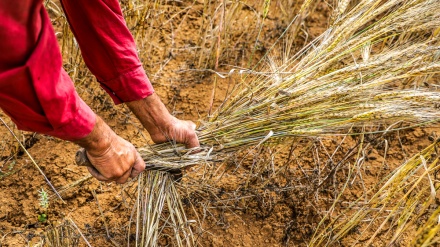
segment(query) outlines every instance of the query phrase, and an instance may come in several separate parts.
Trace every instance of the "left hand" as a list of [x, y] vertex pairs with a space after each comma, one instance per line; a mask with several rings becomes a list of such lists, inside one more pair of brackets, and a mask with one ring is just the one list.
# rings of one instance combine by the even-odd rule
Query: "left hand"
[[125, 103], [140, 121], [144, 127], [149, 133], [152, 139], [156, 143], [161, 143], [172, 140], [186, 145], [187, 148], [199, 147], [199, 141], [195, 131], [196, 125], [192, 122], [178, 119], [172, 116], [156, 94], [153, 94], [141, 100], [129, 102]]

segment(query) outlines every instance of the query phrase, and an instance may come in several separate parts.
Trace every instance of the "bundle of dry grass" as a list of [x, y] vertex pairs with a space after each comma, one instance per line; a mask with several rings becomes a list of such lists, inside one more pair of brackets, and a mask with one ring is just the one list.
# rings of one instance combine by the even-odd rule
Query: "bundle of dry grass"
[[140, 150], [146, 162], [172, 168], [179, 168], [207, 162], [224, 160], [232, 153], [251, 147], [257, 147], [265, 142], [282, 142], [290, 137], [313, 136], [339, 134], [348, 128], [354, 126], [372, 126], [382, 123], [389, 124], [400, 122], [415, 124], [425, 123], [439, 119], [440, 114], [437, 110], [440, 94], [426, 86], [433, 75], [439, 73], [440, 39], [439, 35], [440, 15], [437, 10], [440, 6], [439, 1], [413, 0], [391, 0], [387, 1], [362, 1], [352, 6], [347, 2], [340, 2], [332, 24], [328, 30], [285, 63], [278, 67], [272, 66], [271, 72], [259, 72], [248, 70], [241, 70], [242, 82], [235, 89], [235, 93], [223, 103], [215, 113], [203, 121], [199, 129], [202, 146], [197, 153], [176, 146], [160, 145], [145, 148]]
[[175, 187], [173, 178], [168, 172], [146, 172], [139, 176], [138, 192], [137, 199], [134, 206], [134, 213], [137, 215], [132, 215], [136, 222], [136, 235], [135, 242], [136, 246], [161, 246], [160, 241], [160, 237], [164, 235], [174, 236], [169, 239], [173, 246], [194, 246], [195, 242], [191, 229], [189, 226], [190, 222], [186, 219], [185, 211], [178, 193]]

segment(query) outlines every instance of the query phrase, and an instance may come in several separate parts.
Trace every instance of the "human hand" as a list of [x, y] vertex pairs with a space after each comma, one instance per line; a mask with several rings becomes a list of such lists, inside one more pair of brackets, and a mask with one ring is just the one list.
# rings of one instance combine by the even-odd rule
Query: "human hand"
[[133, 145], [119, 136], [116, 136], [115, 140], [111, 143], [107, 149], [90, 151], [86, 151], [87, 156], [93, 167], [87, 167], [92, 176], [101, 181], [107, 181], [105, 182], [115, 181], [121, 184], [126, 182], [130, 177], [133, 178], [140, 174], [145, 168], [145, 163]]
[[171, 140], [180, 143], [184, 144], [188, 148], [193, 148], [199, 146], [199, 142], [197, 136], [195, 132], [196, 125], [191, 121], [182, 120], [172, 117], [169, 123], [159, 129], [159, 128], [154, 129], [150, 132], [151, 139], [156, 143], [161, 143], [166, 142]]
[[149, 133], [152, 140], [156, 143], [161, 143], [172, 140], [173, 141], [184, 144], [188, 148], [199, 147], [199, 141], [195, 131], [196, 125], [192, 122], [178, 119], [171, 115], [166, 108], [157, 95], [153, 94], [144, 99], [130, 102], [126, 102], [127, 105], [140, 121], [144, 127]]
[[87, 167], [92, 176], [99, 180], [108, 182], [115, 181], [118, 183], [124, 183], [131, 177], [135, 177], [141, 173], [145, 168], [145, 164], [140, 155], [132, 144], [117, 135], [111, 130], [109, 126], [102, 121], [98, 116], [96, 122], [94, 129], [88, 136], [75, 142], [84, 148], [85, 148], [87, 157], [92, 165]]

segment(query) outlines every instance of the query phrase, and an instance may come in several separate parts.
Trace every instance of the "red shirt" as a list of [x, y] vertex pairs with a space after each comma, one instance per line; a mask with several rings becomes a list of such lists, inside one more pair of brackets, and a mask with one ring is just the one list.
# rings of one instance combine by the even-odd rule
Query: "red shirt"
[[[43, 0], [0, 0], [0, 107], [17, 125], [19, 129], [43, 133], [67, 140], [74, 140], [82, 138], [91, 132], [95, 123], [95, 115], [77, 94], [72, 81], [62, 67], [62, 60], [56, 38], [47, 13], [43, 6]], [[153, 88], [144, 71], [137, 55], [134, 40], [126, 26], [119, 4], [117, 0], [61, 0], [65, 12], [72, 30], [81, 49], [84, 60], [101, 85], [110, 95], [116, 104], [141, 99], [153, 94]]]

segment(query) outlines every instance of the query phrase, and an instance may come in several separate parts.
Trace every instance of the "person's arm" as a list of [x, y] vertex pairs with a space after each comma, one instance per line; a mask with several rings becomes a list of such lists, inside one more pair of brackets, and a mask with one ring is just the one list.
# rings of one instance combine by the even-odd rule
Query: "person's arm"
[[[135, 42], [125, 23], [119, 4], [117, 0], [98, 0], [94, 1], [84, 0], [61, 0], [61, 2], [72, 30], [79, 44], [84, 60], [101, 85], [109, 94], [116, 104], [125, 102], [149, 133], [153, 141], [158, 143], [170, 140], [185, 144], [189, 148], [200, 146], [195, 132], [195, 123], [179, 120], [171, 115], [155, 93], [137, 55]], [[123, 183], [129, 176], [129, 172], [123, 174], [120, 172], [115, 178], [110, 174], [106, 174], [111, 168], [107, 162], [117, 160], [120, 155], [116, 153], [99, 151], [94, 153], [86, 149], [88, 156], [96, 170], [88, 169], [98, 179], [104, 180], [111, 178]], [[133, 177], [145, 167], [135, 162], [131, 171]], [[117, 146], [115, 143], [111, 149], [117, 149], [125, 145], [120, 142]], [[107, 134], [102, 133], [95, 136], [101, 138]], [[111, 137], [117, 141], [117, 137]], [[78, 144], [85, 146], [83, 142]]]
[[82, 55], [87, 66], [97, 79], [103, 89], [107, 91], [115, 103], [118, 104], [125, 102], [139, 100], [153, 94], [154, 90], [145, 72], [137, 55], [136, 46], [133, 38], [127, 27], [122, 14], [120, 6], [117, 0], [60, 0], [68, 21], [81, 50]]
[[84, 60], [101, 85], [109, 94], [116, 104], [125, 102], [140, 121], [149, 133], [153, 141], [157, 143], [171, 140], [186, 144], [188, 148], [197, 147], [199, 143], [195, 131], [195, 126], [192, 122], [179, 120], [170, 114], [154, 91], [137, 55], [135, 42], [125, 23], [118, 0], [61, 0], [61, 2], [72, 30], [79, 44]]
[[48, 15], [44, 9], [40, 0], [24, 0], [19, 10], [17, 8], [17, 2], [12, 0], [0, 1], [0, 107], [15, 122], [19, 129], [37, 132], [57, 137], [66, 140], [75, 140], [85, 137], [92, 131], [95, 121], [95, 115], [92, 111], [78, 96], [71, 80], [62, 67], [62, 60], [56, 38]]
[[0, 56], [0, 107], [16, 124], [18, 129], [42, 133], [77, 143], [86, 149], [89, 158], [93, 163], [96, 169], [89, 169], [92, 175], [103, 181], [114, 181], [122, 183], [135, 176], [144, 170], [145, 165], [133, 145], [116, 135], [81, 99], [76, 92], [72, 81], [63, 69], [61, 56], [50, 20], [42, 5], [42, 0], [23, 0], [18, 12], [16, 1], [6, 0], [0, 2]]
[[192, 121], [179, 120], [170, 114], [165, 106], [157, 95], [155, 94], [141, 100], [129, 102], [126, 103], [129, 108], [133, 112], [150, 134], [151, 139], [156, 143], [162, 143], [170, 140], [185, 144], [187, 148], [193, 148], [199, 146], [198, 138], [195, 132], [196, 125]]

